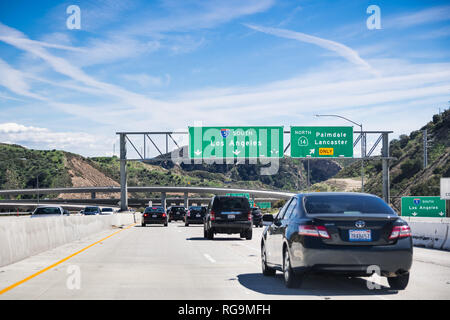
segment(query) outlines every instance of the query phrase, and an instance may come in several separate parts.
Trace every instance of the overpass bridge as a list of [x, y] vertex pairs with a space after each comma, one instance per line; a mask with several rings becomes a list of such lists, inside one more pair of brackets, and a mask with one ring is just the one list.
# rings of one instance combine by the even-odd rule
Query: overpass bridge
[[[186, 207], [190, 203], [203, 204], [207, 204], [213, 194], [222, 195], [229, 193], [248, 193], [253, 200], [258, 201], [267, 201], [274, 202], [281, 199], [288, 199], [296, 193], [268, 190], [259, 190], [235, 188], [203, 187], [161, 186], [134, 186], [128, 187], [128, 192], [153, 193], [161, 193], [160, 198], [129, 199], [129, 205], [133, 206], [137, 205], [144, 206], [150, 201], [160, 204], [165, 208], [167, 204], [171, 205], [172, 203], [181, 205], [182, 202]], [[5, 197], [17, 195], [39, 195], [47, 194], [80, 193], [91, 194], [91, 199], [61, 199], [39, 200], [39, 203], [60, 203], [117, 205], [120, 199], [102, 199], [96, 198], [96, 193], [120, 193], [121, 187], [107, 187], [81, 187], [59, 188], [22, 189], [4, 190], [0, 190], [0, 197]], [[27, 200], [19, 201], [14, 199], [13, 203], [21, 203], [28, 204], [32, 203], [36, 204], [36, 201]], [[183, 198], [179, 197], [174, 197], [168, 198], [166, 194], [183, 194]], [[12, 200], [2, 200], [1, 204], [7, 205]], [[189, 197], [189, 195], [203, 195], [200, 197]]]

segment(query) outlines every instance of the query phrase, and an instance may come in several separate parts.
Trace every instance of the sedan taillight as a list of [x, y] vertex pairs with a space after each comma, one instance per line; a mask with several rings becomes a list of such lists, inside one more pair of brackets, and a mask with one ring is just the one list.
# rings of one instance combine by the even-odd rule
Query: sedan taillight
[[210, 220], [213, 221], [215, 220], [215, 213], [212, 209], [210, 212]]
[[404, 225], [402, 226], [394, 226], [390, 236], [389, 235], [389, 240], [393, 240], [399, 238], [409, 237], [412, 236], [410, 227], [408, 225]]
[[318, 237], [328, 239], [330, 239], [330, 235], [329, 235], [327, 230], [324, 226], [304, 225], [300, 225], [299, 228], [299, 235], [306, 236], [314, 237]]

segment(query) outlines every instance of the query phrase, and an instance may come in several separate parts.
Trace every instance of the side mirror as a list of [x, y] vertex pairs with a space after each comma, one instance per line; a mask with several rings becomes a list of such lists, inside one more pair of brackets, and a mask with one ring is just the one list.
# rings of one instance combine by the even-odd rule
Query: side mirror
[[264, 214], [262, 218], [263, 222], [264, 227], [265, 226], [269, 226], [273, 224], [274, 220], [274, 218], [272, 214]]

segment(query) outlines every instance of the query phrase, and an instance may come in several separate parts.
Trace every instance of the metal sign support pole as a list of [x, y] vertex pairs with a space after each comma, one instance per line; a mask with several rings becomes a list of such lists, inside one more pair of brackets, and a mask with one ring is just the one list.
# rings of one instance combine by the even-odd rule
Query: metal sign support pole
[[388, 133], [383, 131], [382, 136], [382, 148], [381, 152], [382, 158], [382, 192], [383, 198], [388, 205], [390, 202], [390, 192], [389, 169], [389, 144]]
[[123, 211], [127, 211], [128, 209], [128, 205], [127, 184], [127, 177], [126, 166], [127, 162], [126, 153], [126, 134], [122, 133], [120, 135], [120, 179], [121, 193], [120, 210]]

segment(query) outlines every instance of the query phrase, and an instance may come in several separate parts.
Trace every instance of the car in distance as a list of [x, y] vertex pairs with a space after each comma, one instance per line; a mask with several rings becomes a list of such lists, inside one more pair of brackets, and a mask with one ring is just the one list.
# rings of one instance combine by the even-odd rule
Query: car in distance
[[144, 227], [148, 224], [162, 224], [167, 227], [168, 225], [168, 217], [162, 206], [154, 206], [152, 207], [147, 207], [144, 211], [143, 215], [142, 216], [142, 220], [141, 224], [143, 228]]
[[186, 210], [184, 206], [172, 206], [167, 209], [167, 213], [169, 216], [169, 222], [173, 221], [184, 220], [184, 217], [186, 213]]
[[85, 215], [97, 215], [101, 214], [101, 210], [100, 207], [96, 206], [88, 206], [84, 208], [83, 213]]
[[109, 207], [103, 207], [105, 208], [101, 208], [101, 215], [112, 215], [114, 213], [114, 209]]
[[212, 199], [208, 207], [204, 222], [204, 237], [213, 241], [215, 234], [232, 234], [239, 233], [241, 238], [245, 238], [250, 241], [252, 237], [252, 212], [247, 197], [231, 196], [220, 196], [216, 195]]
[[257, 207], [253, 207], [252, 210], [252, 217], [254, 226], [258, 227], [262, 227], [263, 226], [262, 215], [261, 209]]
[[31, 217], [33, 218], [40, 217], [60, 216], [67, 215], [67, 217], [70, 213], [66, 210], [59, 206], [38, 206], [32, 213]]
[[263, 223], [268, 226], [263, 231], [261, 246], [262, 273], [267, 276], [274, 275], [277, 269], [284, 273], [284, 280], [287, 287], [295, 287], [300, 285], [305, 274], [309, 272], [332, 273], [350, 276], [370, 276], [376, 268], [380, 271], [380, 276], [386, 276], [391, 289], [402, 290], [407, 287], [413, 256], [413, 247], [410, 227], [382, 199], [373, 195], [358, 193], [316, 193], [312, 194], [299, 194], [292, 197], [280, 210], [276, 216], [263, 215]]
[[189, 226], [189, 224], [203, 224], [207, 209], [206, 207], [200, 206], [190, 206], [185, 216], [185, 226]]

